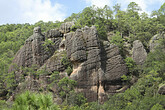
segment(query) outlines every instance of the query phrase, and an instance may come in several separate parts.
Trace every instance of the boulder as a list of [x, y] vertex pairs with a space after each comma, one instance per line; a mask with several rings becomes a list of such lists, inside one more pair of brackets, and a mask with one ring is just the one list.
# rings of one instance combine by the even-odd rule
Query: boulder
[[67, 33], [71, 31], [71, 27], [74, 25], [74, 22], [65, 22], [67, 23], [62, 23], [59, 29], [60, 29], [62, 33]]
[[160, 86], [158, 90], [158, 93], [164, 95], [165, 95], [165, 84], [164, 84]]
[[132, 56], [133, 60], [135, 61], [137, 65], [143, 65], [147, 57], [147, 53], [145, 49], [144, 48], [144, 47], [141, 41], [137, 40], [136, 39], [133, 43]]
[[52, 30], [48, 30], [46, 34], [47, 39], [48, 38], [52, 38], [63, 37], [63, 35], [59, 29], [50, 29]]
[[157, 34], [151, 38], [151, 39], [149, 43], [149, 48], [152, 53], [159, 44], [160, 44], [159, 40], [163, 38], [165, 38], [165, 36], [164, 32], [160, 34]]

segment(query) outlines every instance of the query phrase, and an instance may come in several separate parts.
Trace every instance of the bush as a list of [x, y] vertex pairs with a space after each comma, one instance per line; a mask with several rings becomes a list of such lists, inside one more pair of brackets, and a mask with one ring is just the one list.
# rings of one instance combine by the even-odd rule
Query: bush
[[129, 71], [129, 73], [133, 74], [134, 73], [136, 69], [136, 65], [134, 61], [131, 57], [126, 57], [128, 58], [124, 59], [125, 63], [126, 64]]
[[62, 65], [63, 64], [68, 75], [68, 76], [72, 73], [73, 69], [71, 61], [67, 58], [66, 54], [65, 52], [62, 59], [61, 60]]
[[50, 93], [46, 94], [38, 93], [34, 93], [27, 91], [26, 92], [21, 94], [17, 96], [14, 102], [12, 109], [15, 110], [59, 110], [59, 109], [58, 105], [54, 104], [53, 100], [53, 96]]

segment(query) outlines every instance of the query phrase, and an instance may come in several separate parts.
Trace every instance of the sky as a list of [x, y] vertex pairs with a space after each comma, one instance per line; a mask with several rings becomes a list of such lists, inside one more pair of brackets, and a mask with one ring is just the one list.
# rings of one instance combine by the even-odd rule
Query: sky
[[85, 7], [94, 5], [99, 7], [103, 7], [106, 5], [110, 6], [111, 8], [117, 3], [119, 3], [121, 5], [121, 9], [125, 10], [130, 2], [135, 2], [140, 6], [143, 11], [149, 14], [154, 10], [158, 10], [163, 3], [165, 3], [165, 0], [0, 0], [0, 25], [6, 24], [8, 23], [9, 24], [28, 23], [33, 24], [41, 20], [42, 20], [45, 22], [52, 21], [54, 22], [58, 20], [58, 21], [62, 21], [73, 13], [77, 13], [83, 10]]

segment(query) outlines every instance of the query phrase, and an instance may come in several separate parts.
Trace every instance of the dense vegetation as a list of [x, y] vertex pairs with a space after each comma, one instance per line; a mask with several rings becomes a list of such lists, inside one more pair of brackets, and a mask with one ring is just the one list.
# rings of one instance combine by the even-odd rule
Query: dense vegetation
[[[129, 82], [129, 81], [133, 75], [138, 76], [138, 81], [123, 93], [116, 94], [112, 96], [109, 96], [109, 100], [102, 105], [97, 102], [87, 103], [85, 98], [80, 94], [75, 94], [74, 89], [74, 85], [77, 83], [67, 78], [64, 78], [57, 82], [58, 86], [61, 87], [60, 91], [60, 95], [63, 99], [63, 104], [59, 106], [59, 105], [54, 104], [51, 93], [46, 95], [43, 93], [34, 93], [26, 92], [20, 95], [18, 95], [12, 105], [4, 101], [9, 97], [4, 97], [2, 101], [0, 98], [0, 109], [4, 109], [25, 110], [27, 109], [32, 110], [46, 110], [56, 110], [60, 109], [69, 110], [101, 110], [99, 109], [108, 110], [121, 110], [119, 109], [128, 110], [161, 110], [165, 109], [165, 96], [158, 94], [158, 88], [165, 83], [165, 55], [163, 50], [162, 52], [162, 48], [165, 48], [165, 39], [160, 40], [160, 46], [153, 52], [149, 52], [149, 41], [155, 34], [162, 33], [165, 29], [165, 3], [161, 6], [159, 10], [154, 10], [150, 16], [145, 13], [139, 13], [141, 9], [135, 2], [131, 2], [128, 6], [126, 11], [121, 10], [120, 5], [116, 4], [112, 9], [108, 6], [103, 7], [105, 8], [100, 8], [93, 6], [85, 8], [82, 12], [78, 13], [74, 13], [69, 17], [64, 20], [64, 22], [73, 21], [76, 23], [72, 28], [72, 31], [74, 31], [78, 28], [95, 25], [97, 28], [99, 36], [101, 40], [110, 40], [110, 42], [115, 44], [119, 47], [127, 65], [129, 69], [129, 76], [123, 76], [122, 79]], [[47, 22], [39, 21], [33, 25], [29, 24], [8, 24], [0, 26], [0, 92], [5, 91], [3, 94], [9, 96], [12, 91], [16, 85], [13, 73], [8, 73], [8, 69], [14, 56], [16, 53], [24, 43], [27, 38], [32, 35], [33, 27], [40, 26], [43, 32], [47, 32], [47, 30], [59, 27], [62, 22]], [[125, 56], [124, 45], [124, 41], [129, 42], [132, 46], [132, 42], [137, 39], [141, 41], [149, 53], [146, 61], [143, 67], [139, 67], [135, 64], [131, 58]], [[111, 38], [109, 38], [108, 34], [106, 34], [111, 32], [115, 35]], [[71, 66], [67, 66], [68, 74], [70, 74]], [[70, 84], [70, 88], [64, 87], [66, 84]], [[66, 59], [63, 59], [63, 63], [67, 65]], [[56, 72], [53, 77], [59, 77]]]

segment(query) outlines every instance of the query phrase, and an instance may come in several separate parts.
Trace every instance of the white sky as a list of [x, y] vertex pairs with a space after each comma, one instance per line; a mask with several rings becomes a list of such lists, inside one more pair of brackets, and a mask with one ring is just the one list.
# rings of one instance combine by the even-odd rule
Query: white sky
[[54, 21], [58, 20], [61, 21], [65, 19], [65, 18], [69, 16], [74, 12], [72, 11], [79, 12], [81, 11], [87, 6], [95, 5], [99, 7], [104, 7], [104, 5], [109, 5], [111, 8], [117, 3], [121, 4], [121, 8], [124, 9], [126, 9], [128, 4], [131, 2], [136, 2], [141, 8], [141, 9], [149, 14], [150, 14], [152, 10], [158, 10], [160, 7], [165, 1], [165, 0], [68, 0], [70, 1], [66, 0], [0, 0], [0, 25], [8, 23], [10, 24], [13, 23], [30, 23], [32, 24], [39, 21], [40, 20], [42, 20], [46, 22], [49, 21]]

